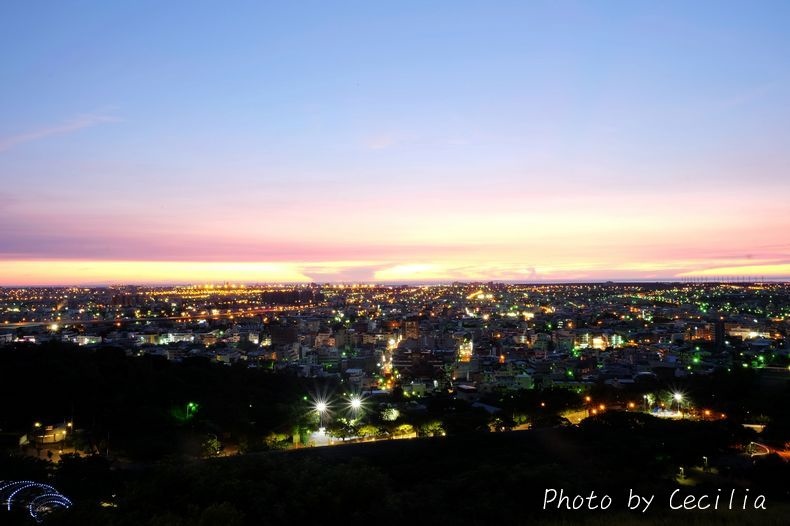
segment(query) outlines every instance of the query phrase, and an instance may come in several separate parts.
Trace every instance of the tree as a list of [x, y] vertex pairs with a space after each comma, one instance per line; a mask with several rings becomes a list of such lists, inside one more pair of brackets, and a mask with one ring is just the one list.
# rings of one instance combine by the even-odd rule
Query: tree
[[517, 424], [514, 418], [509, 415], [505, 415], [500, 413], [494, 416], [493, 416], [490, 422], [490, 427], [492, 431], [509, 431], [513, 429]]
[[357, 430], [355, 425], [350, 421], [344, 418], [339, 418], [332, 421], [327, 427], [327, 433], [332, 436], [339, 438], [343, 440], [357, 435]]
[[381, 434], [381, 430], [376, 426], [370, 424], [366, 424], [359, 427], [358, 432], [358, 436], [365, 438], [375, 437]]
[[393, 436], [406, 436], [415, 433], [414, 427], [410, 424], [399, 424], [393, 431]]
[[417, 431], [420, 436], [430, 437], [437, 436], [442, 436], [446, 434], [441, 421], [437, 420], [430, 420], [418, 426]]
[[204, 440], [201, 445], [201, 456], [206, 457], [210, 457], [217, 456], [221, 449], [221, 444], [216, 435], [210, 433]]

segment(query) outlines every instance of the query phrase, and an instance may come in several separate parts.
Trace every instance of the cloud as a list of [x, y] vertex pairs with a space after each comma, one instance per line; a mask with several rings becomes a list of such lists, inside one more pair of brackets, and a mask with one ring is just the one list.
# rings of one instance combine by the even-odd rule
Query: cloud
[[773, 81], [753, 86], [750, 88], [718, 102], [720, 108], [724, 109], [728, 109], [742, 106], [763, 98], [771, 93], [780, 83]]
[[14, 135], [4, 137], [0, 137], [0, 152], [7, 151], [21, 144], [43, 139], [50, 136], [67, 134], [84, 129], [110, 122], [118, 122], [119, 118], [104, 114], [83, 114], [62, 123], [47, 126]]
[[399, 144], [400, 141], [392, 135], [385, 134], [383, 135], [379, 135], [367, 138], [365, 141], [365, 145], [367, 149], [374, 150], [381, 150], [388, 149], [395, 146]]
[[319, 266], [312, 264], [302, 264], [300, 269], [303, 274], [315, 282], [353, 283], [368, 282], [375, 281], [375, 275], [381, 268], [381, 264], [369, 264], [365, 262], [360, 263], [352, 262], [342, 262], [335, 265], [327, 264]]
[[785, 278], [790, 277], [790, 261], [779, 261], [771, 263], [708, 268], [700, 270], [694, 270], [680, 274], [681, 277], [720, 277], [725, 276], [778, 277]]

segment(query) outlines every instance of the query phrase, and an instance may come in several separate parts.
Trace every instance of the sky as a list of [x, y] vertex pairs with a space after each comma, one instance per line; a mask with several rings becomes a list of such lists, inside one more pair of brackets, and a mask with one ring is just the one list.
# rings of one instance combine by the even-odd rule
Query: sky
[[0, 11], [0, 285], [246, 282], [369, 282], [659, 280], [703, 276], [789, 277], [790, 269], [790, 2], [464, 1], [194, 1], [74, 2], [5, 0]]

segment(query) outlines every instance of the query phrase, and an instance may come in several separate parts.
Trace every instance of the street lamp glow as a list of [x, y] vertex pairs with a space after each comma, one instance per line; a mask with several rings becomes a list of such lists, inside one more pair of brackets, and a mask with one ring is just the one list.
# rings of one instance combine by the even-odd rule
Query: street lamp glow
[[682, 415], [682, 408], [681, 404], [682, 404], [684, 398], [682, 393], [676, 391], [673, 395], [673, 399], [677, 404], [677, 409], [678, 413]]
[[324, 414], [328, 413], [329, 407], [325, 400], [316, 400], [314, 405], [314, 409], [318, 415], [319, 419], [319, 427], [318, 432], [323, 434], [325, 430], [324, 423]]
[[197, 411], [198, 407], [198, 404], [194, 402], [187, 402], [185, 406], [185, 420], [189, 420], [194, 416]]
[[362, 401], [361, 398], [357, 397], [352, 397], [350, 401], [350, 406], [351, 404], [352, 409], [356, 410], [360, 409], [362, 405]]

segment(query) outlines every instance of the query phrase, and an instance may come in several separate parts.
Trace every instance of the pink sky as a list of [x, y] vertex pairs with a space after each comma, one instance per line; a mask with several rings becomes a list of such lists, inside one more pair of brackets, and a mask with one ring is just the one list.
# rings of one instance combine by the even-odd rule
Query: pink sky
[[[459, 180], [437, 173], [425, 181], [396, 179], [366, 180], [345, 186], [341, 180], [333, 183], [224, 186], [222, 176], [208, 177], [192, 187], [174, 184], [190, 179], [185, 171], [168, 180], [114, 188], [118, 181], [97, 179], [90, 185], [72, 185], [65, 179], [26, 195], [4, 193], [0, 213], [3, 241], [0, 280], [3, 285], [46, 284], [244, 281], [381, 281], [667, 279], [692, 276], [790, 277], [789, 200], [774, 197], [786, 194], [784, 184], [765, 180], [746, 185], [732, 180], [717, 186], [706, 181], [662, 186], [626, 178], [623, 167], [603, 175], [600, 168], [575, 168], [571, 176], [522, 177], [510, 170], [499, 176], [467, 172]], [[100, 170], [132, 171], [136, 168], [117, 165]], [[554, 169], [571, 171], [563, 162]]]

